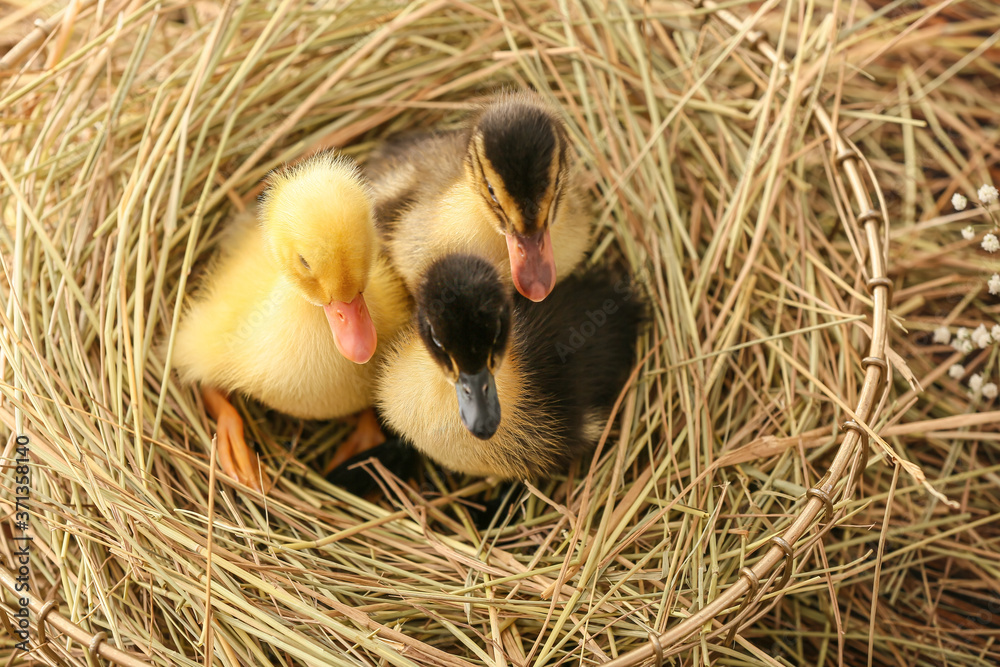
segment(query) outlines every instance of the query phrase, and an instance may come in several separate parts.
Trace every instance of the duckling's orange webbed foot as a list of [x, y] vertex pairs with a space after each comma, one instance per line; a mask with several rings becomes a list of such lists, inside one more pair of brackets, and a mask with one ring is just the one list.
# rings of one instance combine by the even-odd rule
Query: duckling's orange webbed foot
[[338, 448], [333, 457], [326, 467], [324, 474], [327, 474], [353, 456], [373, 448], [385, 442], [386, 438], [382, 431], [377, 419], [373, 408], [368, 408], [359, 413], [357, 427]]
[[239, 482], [263, 493], [259, 462], [256, 455], [248, 446], [244, 438], [244, 428], [242, 420], [235, 408], [224, 393], [211, 387], [202, 387], [202, 396], [210, 415], [217, 421], [217, 441], [219, 464], [225, 473]]

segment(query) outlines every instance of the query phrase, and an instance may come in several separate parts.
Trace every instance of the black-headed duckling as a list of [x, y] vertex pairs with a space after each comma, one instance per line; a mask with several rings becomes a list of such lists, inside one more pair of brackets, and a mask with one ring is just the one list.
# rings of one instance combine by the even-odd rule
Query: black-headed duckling
[[558, 113], [535, 92], [500, 93], [471, 117], [463, 130], [403, 135], [388, 140], [370, 156], [364, 168], [376, 193], [377, 223], [394, 264], [413, 293], [428, 265], [436, 259], [455, 252], [477, 254], [487, 258], [520, 293], [533, 301], [541, 301], [550, 293], [557, 281], [570, 274], [583, 258], [591, 242], [592, 224], [567, 131]]
[[544, 302], [535, 305], [517, 294], [512, 299], [493, 265], [481, 257], [455, 254], [441, 258], [429, 266], [417, 291], [415, 320], [387, 353], [376, 386], [376, 402], [387, 425], [445, 467], [473, 475], [525, 478], [552, 472], [596, 444], [616, 399], [635, 363], [635, 342], [645, 306], [625, 280], [614, 281], [606, 271], [596, 270], [563, 279]]

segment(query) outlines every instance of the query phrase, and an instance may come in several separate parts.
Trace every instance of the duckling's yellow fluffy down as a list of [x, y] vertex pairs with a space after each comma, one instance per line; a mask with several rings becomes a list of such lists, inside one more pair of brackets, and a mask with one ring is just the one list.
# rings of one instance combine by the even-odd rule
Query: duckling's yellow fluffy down
[[371, 405], [374, 364], [358, 364], [345, 358], [338, 350], [323, 306], [333, 302], [349, 302], [361, 293], [375, 327], [380, 352], [410, 317], [410, 302], [404, 286], [387, 262], [377, 256], [378, 244], [371, 215], [369, 194], [353, 164], [330, 153], [323, 153], [272, 177], [260, 211], [260, 225], [247, 215], [235, 221], [181, 322], [174, 341], [174, 363], [183, 380], [211, 386], [227, 392], [240, 391], [275, 409], [300, 418], [333, 418], [347, 415]]

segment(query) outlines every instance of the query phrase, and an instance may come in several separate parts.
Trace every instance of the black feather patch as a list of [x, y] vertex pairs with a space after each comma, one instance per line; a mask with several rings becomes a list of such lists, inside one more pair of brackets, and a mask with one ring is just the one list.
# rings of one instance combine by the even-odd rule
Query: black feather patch
[[450, 367], [449, 354], [463, 372], [477, 372], [485, 367], [490, 356], [502, 357], [506, 347], [509, 330], [511, 306], [509, 294], [493, 265], [478, 256], [453, 254], [435, 261], [427, 270], [416, 294], [418, 328], [425, 345], [439, 363], [446, 368]]
[[398, 226], [398, 223], [403, 214], [411, 208], [416, 200], [416, 194], [413, 189], [409, 189], [395, 197], [384, 201], [378, 200], [374, 207], [374, 216], [377, 229], [383, 239], [391, 239]]
[[420, 453], [403, 439], [397, 436], [389, 435], [386, 441], [379, 445], [353, 456], [331, 471], [326, 477], [327, 481], [348, 491], [359, 497], [364, 497], [379, 493], [380, 488], [375, 478], [364, 468], [354, 466], [372, 458], [379, 461], [389, 472], [403, 480], [409, 480], [419, 467]]
[[525, 213], [525, 232], [530, 233], [546, 222], [536, 218], [540, 201], [550, 185], [550, 167], [559, 143], [556, 135], [563, 132], [561, 122], [546, 109], [523, 102], [511, 103], [488, 108], [477, 122], [476, 129], [483, 139], [484, 156], [503, 181], [504, 186], [510, 196]]
[[515, 325], [511, 354], [516, 354], [526, 374], [524, 385], [533, 389], [525, 394], [525, 410], [530, 412], [532, 402], [549, 406], [559, 418], [558, 428], [563, 430], [566, 446], [561, 464], [596, 444], [587, 427], [587, 419], [606, 419], [635, 363], [635, 342], [646, 311], [644, 299], [628, 279], [601, 267], [561, 280], [543, 302], [535, 303], [515, 294]]

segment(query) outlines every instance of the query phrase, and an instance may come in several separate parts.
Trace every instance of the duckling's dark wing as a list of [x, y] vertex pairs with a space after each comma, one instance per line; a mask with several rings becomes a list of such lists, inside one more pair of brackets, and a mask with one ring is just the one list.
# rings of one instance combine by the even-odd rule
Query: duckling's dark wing
[[377, 182], [387, 179], [402, 166], [419, 163], [422, 156], [433, 149], [433, 145], [454, 132], [420, 131], [415, 131], [392, 135], [384, 140], [371, 152], [366, 161], [364, 167], [366, 174], [372, 181]]
[[627, 278], [617, 276], [602, 267], [563, 279], [543, 302], [533, 303], [518, 295], [515, 299], [516, 330], [514, 344], [521, 368], [525, 369], [526, 400], [552, 405], [561, 417], [569, 457], [596, 444], [596, 428], [603, 425], [635, 363], [635, 343], [646, 308], [643, 299]]
[[366, 497], [378, 493], [380, 489], [378, 482], [366, 469], [354, 467], [370, 459], [376, 459], [392, 474], [407, 481], [420, 467], [421, 456], [417, 450], [401, 437], [388, 433], [386, 442], [353, 456], [331, 471], [326, 477], [327, 481], [348, 491], [359, 497]]
[[392, 136], [383, 142], [371, 153], [363, 167], [364, 174], [371, 183], [375, 193], [375, 218], [380, 234], [385, 238], [393, 235], [403, 214], [416, 202], [438, 193], [457, 178], [462, 168], [462, 157], [465, 153], [469, 134], [462, 130], [429, 132], [410, 132]]

